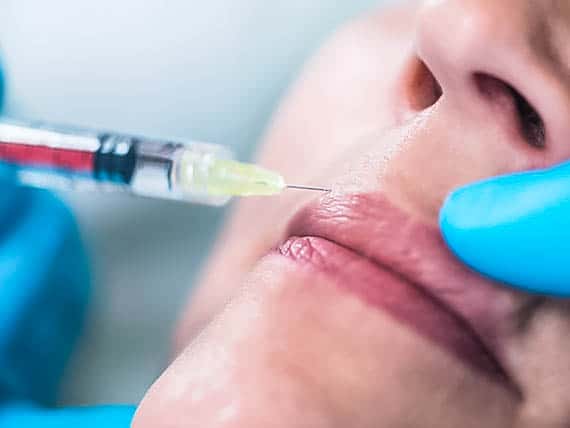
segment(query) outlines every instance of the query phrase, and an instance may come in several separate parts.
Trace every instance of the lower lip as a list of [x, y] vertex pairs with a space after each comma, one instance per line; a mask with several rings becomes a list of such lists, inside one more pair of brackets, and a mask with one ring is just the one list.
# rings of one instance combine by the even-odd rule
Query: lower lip
[[470, 330], [467, 324], [450, 310], [437, 301], [419, 285], [410, 282], [398, 274], [344, 247], [325, 239], [316, 237], [292, 237], [278, 248], [279, 253], [304, 267], [326, 275], [340, 287], [356, 294], [368, 304], [383, 311], [456, 356], [466, 363], [498, 380], [504, 381], [503, 372], [481, 343]]

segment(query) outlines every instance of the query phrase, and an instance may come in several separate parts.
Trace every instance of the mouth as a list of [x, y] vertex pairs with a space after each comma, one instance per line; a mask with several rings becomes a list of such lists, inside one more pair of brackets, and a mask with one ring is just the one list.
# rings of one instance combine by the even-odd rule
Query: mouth
[[501, 362], [504, 351], [501, 339], [507, 331], [509, 315], [516, 311], [511, 292], [481, 277], [459, 263], [446, 248], [438, 230], [413, 219], [380, 194], [344, 195], [330, 194], [302, 209], [289, 224], [285, 240], [278, 249], [281, 254], [297, 263], [328, 275], [336, 284], [356, 294], [367, 304], [390, 315], [464, 362], [512, 390], [517, 390]]

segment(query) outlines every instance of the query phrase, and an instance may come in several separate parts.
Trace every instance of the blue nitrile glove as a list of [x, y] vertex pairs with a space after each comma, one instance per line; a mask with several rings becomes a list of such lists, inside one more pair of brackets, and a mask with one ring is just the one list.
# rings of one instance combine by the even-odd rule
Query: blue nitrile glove
[[[86, 259], [75, 222], [67, 208], [55, 197], [44, 191], [19, 187], [14, 184], [14, 172], [8, 165], [0, 164], [0, 406], [9, 400], [22, 400], [43, 404], [53, 404], [64, 368], [81, 329], [88, 297], [89, 281]], [[3, 79], [0, 69], [0, 107], [3, 96]]]
[[131, 407], [105, 407], [78, 409], [48, 410], [42, 406], [53, 404], [64, 368], [81, 329], [87, 300], [89, 283], [85, 257], [75, 225], [69, 212], [55, 197], [46, 192], [15, 187], [9, 180], [10, 169], [0, 167], [0, 259], [0, 428], [128, 428], [135, 409]]
[[22, 405], [14, 405], [0, 410], [0, 427], [5, 428], [129, 428], [136, 408], [128, 406], [115, 406], [53, 410], [42, 410]]
[[51, 194], [33, 189], [15, 188], [6, 176], [10, 172], [4, 167], [0, 172], [4, 177], [0, 181], [0, 277], [0, 405], [9, 400], [27, 400], [46, 405], [54, 404], [64, 368], [81, 329], [88, 296], [89, 283], [85, 258], [76, 228], [69, 211]]
[[[44, 191], [16, 186], [14, 182], [14, 171], [4, 164], [0, 164], [0, 428], [101, 428], [129, 428], [134, 407], [110, 407], [87, 409], [47, 410], [43, 406], [55, 404], [59, 385], [65, 366], [81, 331], [89, 294], [89, 278], [86, 258], [76, 225], [70, 212], [56, 197]], [[0, 68], [0, 107], [2, 96], [3, 83]]]
[[530, 292], [562, 297], [570, 297], [570, 162], [550, 169], [511, 175], [483, 181], [460, 189], [451, 194], [445, 203], [440, 216], [440, 225], [445, 240], [458, 257], [470, 267], [492, 278]]

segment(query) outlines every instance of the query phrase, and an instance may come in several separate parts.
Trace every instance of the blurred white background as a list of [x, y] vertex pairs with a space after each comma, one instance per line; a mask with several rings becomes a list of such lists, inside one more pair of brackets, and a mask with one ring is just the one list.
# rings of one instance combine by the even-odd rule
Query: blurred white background
[[[204, 2], [192, 0], [50, 0], [0, 0], [0, 57], [7, 75], [7, 115], [19, 118], [32, 118], [154, 135], [199, 139], [231, 145], [243, 158], [250, 155], [281, 95], [307, 58], [332, 31], [348, 18], [387, 1], [377, 0], [214, 0]], [[113, 196], [65, 194], [79, 220], [91, 256], [94, 278], [94, 295], [87, 330], [64, 383], [63, 404], [137, 402], [166, 364], [173, 325], [195, 278], [213, 243], [223, 212], [207, 208]]]

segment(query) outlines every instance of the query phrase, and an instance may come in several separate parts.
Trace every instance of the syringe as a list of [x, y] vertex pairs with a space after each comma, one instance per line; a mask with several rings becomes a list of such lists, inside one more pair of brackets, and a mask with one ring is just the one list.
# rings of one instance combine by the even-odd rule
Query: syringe
[[121, 134], [47, 125], [43, 123], [21, 123], [2, 120], [0, 124], [0, 162], [16, 166], [18, 179], [24, 184], [45, 188], [114, 191], [126, 191], [139, 195], [216, 206], [224, 205], [234, 196], [261, 196], [278, 194], [288, 188], [322, 191], [326, 193], [328, 189], [317, 187], [287, 185], [280, 174], [251, 164], [234, 161], [229, 150], [220, 145], [197, 142], [176, 142]]

